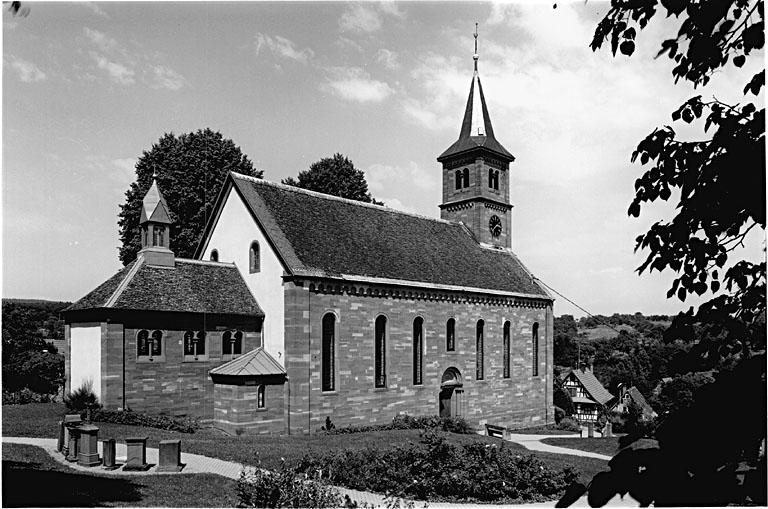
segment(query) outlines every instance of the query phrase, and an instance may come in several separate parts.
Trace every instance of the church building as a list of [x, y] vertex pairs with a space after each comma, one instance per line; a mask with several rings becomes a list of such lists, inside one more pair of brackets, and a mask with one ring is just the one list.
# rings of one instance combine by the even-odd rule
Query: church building
[[136, 260], [66, 310], [66, 391], [90, 382], [105, 407], [195, 417], [231, 433], [315, 433], [329, 416], [336, 426], [389, 423], [397, 414], [461, 416], [480, 429], [485, 423], [516, 428], [553, 423], [553, 299], [511, 251], [510, 163], [515, 159], [495, 138], [477, 68], [478, 53], [459, 138], [437, 158], [443, 175], [440, 220], [230, 173], [223, 184], [194, 260], [174, 257], [171, 214], [155, 179], [144, 200], [141, 218], [142, 248]]

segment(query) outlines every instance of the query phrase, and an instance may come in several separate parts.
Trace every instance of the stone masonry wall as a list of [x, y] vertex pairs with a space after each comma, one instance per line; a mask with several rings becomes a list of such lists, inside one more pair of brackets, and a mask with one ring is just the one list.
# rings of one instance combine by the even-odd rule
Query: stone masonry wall
[[[414, 415], [437, 414], [441, 377], [447, 368], [456, 367], [462, 375], [464, 417], [477, 427], [488, 423], [516, 428], [553, 422], [552, 389], [552, 304], [540, 307], [509, 306], [459, 301], [365, 296], [342, 293], [311, 292], [307, 283], [302, 286], [286, 283], [286, 366], [290, 381], [291, 428], [293, 432], [315, 432], [329, 415], [336, 426], [390, 422], [393, 417], [401, 413]], [[336, 358], [336, 391], [321, 392], [321, 320], [327, 311], [337, 315]], [[374, 388], [374, 322], [379, 313], [387, 316], [386, 388]], [[423, 386], [414, 386], [412, 380], [412, 322], [418, 315], [424, 319], [424, 351]], [[484, 319], [485, 380], [475, 380], [475, 349], [476, 323]], [[508, 319], [511, 323], [511, 378], [503, 378], [502, 341], [503, 325]], [[539, 376], [532, 376], [532, 324], [539, 322]], [[446, 352], [446, 321], [455, 318], [456, 352]]]
[[258, 398], [258, 386], [234, 385], [228, 385], [216, 384], [214, 388], [214, 426], [234, 435], [245, 434], [262, 434], [283, 433], [287, 430], [284, 411], [284, 395], [285, 385], [265, 385], [265, 408], [261, 409], [257, 408]]

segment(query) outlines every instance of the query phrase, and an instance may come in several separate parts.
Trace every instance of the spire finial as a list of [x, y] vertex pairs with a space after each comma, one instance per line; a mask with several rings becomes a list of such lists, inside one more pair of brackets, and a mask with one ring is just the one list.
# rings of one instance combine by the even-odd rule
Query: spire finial
[[474, 64], [474, 69], [476, 73], [477, 71], [477, 63], [479, 59], [478, 51], [477, 47], [478, 31], [478, 24], [476, 21], [476, 25], [474, 35], [473, 33], [474, 39], [474, 52], [473, 56]]
[[156, 166], [153, 163], [153, 174], [152, 176], [153, 180], [156, 180], [157, 178]]

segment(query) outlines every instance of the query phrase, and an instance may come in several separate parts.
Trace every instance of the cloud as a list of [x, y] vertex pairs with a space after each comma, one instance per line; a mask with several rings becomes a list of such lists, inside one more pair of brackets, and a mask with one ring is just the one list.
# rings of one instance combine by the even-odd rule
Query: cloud
[[255, 37], [256, 41], [256, 54], [258, 55], [263, 48], [269, 49], [273, 54], [287, 58], [305, 64], [309, 62], [314, 56], [314, 52], [309, 48], [305, 48], [301, 50], [297, 49], [294, 43], [289, 39], [279, 36], [272, 37], [258, 32]]
[[365, 172], [367, 181], [372, 192], [379, 193], [384, 190], [394, 182], [401, 183], [407, 182], [410, 185], [421, 190], [431, 190], [438, 186], [438, 173], [432, 170], [425, 170], [412, 161], [406, 167], [378, 164], [372, 164]]
[[398, 57], [397, 53], [387, 49], [383, 48], [378, 50], [376, 57], [378, 62], [382, 63], [387, 69], [391, 70], [395, 70], [399, 68], [399, 64]]
[[135, 82], [134, 78], [135, 72], [127, 67], [123, 65], [109, 60], [105, 57], [92, 51], [91, 56], [94, 60], [99, 68], [105, 71], [113, 82], [123, 85], [130, 85]]
[[22, 82], [29, 83], [43, 81], [47, 78], [47, 75], [33, 63], [17, 57], [10, 56], [9, 61], [11, 68], [17, 72], [19, 78]]
[[340, 27], [343, 31], [347, 31], [361, 33], [370, 33], [379, 30], [382, 26], [382, 21], [381, 16], [372, 5], [356, 3], [351, 5], [343, 12], [339, 22]]
[[167, 67], [160, 65], [155, 65], [150, 67], [150, 87], [157, 89], [162, 88], [170, 90], [178, 90], [186, 84], [186, 81], [184, 77], [175, 71]]
[[101, 17], [105, 18], [109, 18], [109, 15], [94, 2], [79, 2], [80, 5], [88, 9], [95, 14]]
[[99, 31], [84, 27], [83, 31], [86, 37], [103, 52], [108, 52], [117, 48], [118, 46], [117, 41], [107, 36], [103, 33]]
[[328, 82], [321, 85], [321, 89], [331, 92], [345, 100], [362, 103], [371, 102], [379, 103], [391, 95], [394, 91], [387, 83], [372, 79], [369, 74], [360, 68], [354, 67], [334, 67], [327, 70], [332, 75], [328, 78]]

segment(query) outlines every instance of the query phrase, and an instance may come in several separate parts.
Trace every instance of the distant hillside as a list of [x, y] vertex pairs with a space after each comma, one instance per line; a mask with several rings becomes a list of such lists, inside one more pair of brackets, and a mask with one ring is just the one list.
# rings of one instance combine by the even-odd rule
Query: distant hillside
[[14, 299], [2, 298], [3, 340], [8, 341], [18, 340], [32, 335], [46, 339], [63, 339], [64, 324], [59, 315], [62, 310], [72, 303], [64, 301], [52, 301], [37, 299]]
[[[621, 330], [630, 333], [637, 333], [646, 337], [659, 338], [665, 329], [669, 327], [673, 317], [664, 315], [653, 315], [645, 316], [640, 313], [630, 314], [620, 314], [616, 313], [610, 316], [598, 315], [591, 317], [584, 317], [576, 321], [577, 332], [585, 340], [592, 341], [616, 337]], [[570, 315], [564, 315], [561, 319]]]
[[55, 301], [40, 299], [28, 299], [6, 298], [2, 298], [2, 305], [9, 304], [21, 305], [37, 309], [46, 309], [60, 311], [72, 303], [68, 301]]

